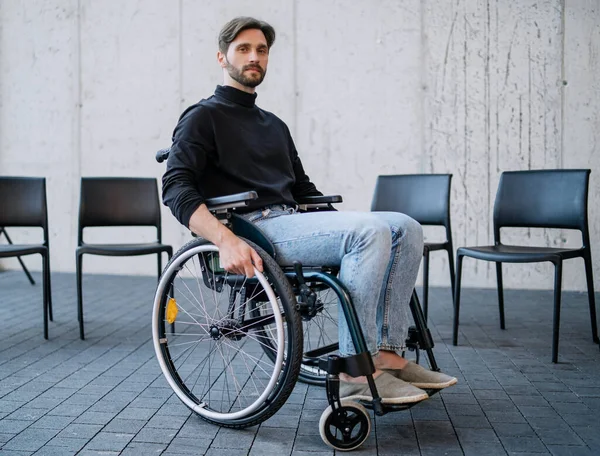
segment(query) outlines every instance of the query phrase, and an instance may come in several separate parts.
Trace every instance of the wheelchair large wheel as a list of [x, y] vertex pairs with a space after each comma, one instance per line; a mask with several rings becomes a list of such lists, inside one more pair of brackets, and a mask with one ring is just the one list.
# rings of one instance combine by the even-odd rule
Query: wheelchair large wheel
[[[265, 273], [257, 272], [254, 278], [227, 273], [219, 267], [217, 247], [201, 239], [194, 239], [179, 250], [167, 265], [159, 282], [154, 300], [153, 321], [153, 338], [155, 351], [162, 371], [171, 387], [182, 402], [206, 421], [226, 427], [240, 428], [258, 424], [270, 417], [285, 403], [297, 380], [301, 359], [302, 336], [300, 318], [295, 306], [295, 298], [289, 282], [274, 260], [258, 247], [249, 243], [261, 255]], [[263, 350], [265, 332], [271, 335], [268, 350]]]
[[[305, 356], [312, 353], [325, 357], [330, 354], [338, 354], [338, 312], [342, 312], [340, 306], [338, 295], [329, 285], [317, 278], [307, 278], [306, 283], [314, 294], [314, 301], [304, 299], [299, 294], [299, 289], [295, 290], [298, 302], [297, 307], [302, 321], [303, 335], [303, 356], [298, 380], [312, 385], [325, 386], [327, 372], [320, 369], [314, 359]], [[273, 360], [273, 350], [269, 348], [275, 339], [274, 334], [265, 331], [265, 342], [263, 348], [269, 357]]]

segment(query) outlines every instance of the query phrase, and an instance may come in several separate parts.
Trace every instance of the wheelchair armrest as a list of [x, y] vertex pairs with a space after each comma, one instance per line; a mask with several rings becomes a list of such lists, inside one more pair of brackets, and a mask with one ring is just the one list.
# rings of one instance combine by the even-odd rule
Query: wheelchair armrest
[[247, 206], [249, 202], [258, 198], [258, 193], [254, 191], [246, 192], [218, 197], [209, 198], [204, 201], [207, 207], [211, 212], [237, 208], [238, 207], [243, 207]]
[[168, 148], [164, 148], [157, 151], [156, 156], [156, 161], [159, 163], [161, 163], [167, 159], [169, 155], [170, 151], [170, 147]]
[[325, 196], [304, 196], [297, 199], [296, 202], [298, 203], [300, 211], [321, 210], [321, 209], [334, 210], [331, 205], [334, 203], [341, 203], [343, 200], [340, 195], [329, 195]]

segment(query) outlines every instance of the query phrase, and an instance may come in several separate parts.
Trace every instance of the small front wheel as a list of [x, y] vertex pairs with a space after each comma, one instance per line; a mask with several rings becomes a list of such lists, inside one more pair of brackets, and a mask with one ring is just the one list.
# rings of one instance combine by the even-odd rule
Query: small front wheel
[[360, 447], [369, 436], [371, 426], [369, 414], [363, 406], [355, 402], [348, 400], [341, 400], [341, 406], [333, 410], [331, 406], [326, 409], [321, 416], [319, 424], [319, 429], [321, 437], [325, 443], [336, 450], [345, 451], [350, 451]]

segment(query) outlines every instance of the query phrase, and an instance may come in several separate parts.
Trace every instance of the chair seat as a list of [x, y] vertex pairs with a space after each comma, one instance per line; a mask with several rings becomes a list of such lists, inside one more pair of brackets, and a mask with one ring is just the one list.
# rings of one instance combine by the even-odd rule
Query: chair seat
[[47, 247], [43, 245], [39, 244], [9, 244], [7, 245], [0, 245], [0, 257], [4, 258], [23, 255], [36, 254], [41, 254], [47, 252]]
[[544, 247], [518, 246], [500, 244], [502, 245], [469, 247], [462, 247], [457, 250], [457, 256], [466, 256], [488, 261], [514, 263], [540, 262], [547, 261], [554, 261], [558, 259], [568, 259], [582, 256], [584, 248], [572, 249], [567, 249]]
[[446, 241], [444, 242], [424, 242], [424, 252], [429, 251], [433, 251], [442, 250], [446, 249], [449, 243], [450, 242]]
[[131, 256], [138, 255], [155, 254], [161, 252], [172, 252], [172, 247], [171, 246], [155, 242], [156, 243], [124, 244], [84, 244], [81, 246], [77, 247], [77, 254], [93, 254], [107, 256]]

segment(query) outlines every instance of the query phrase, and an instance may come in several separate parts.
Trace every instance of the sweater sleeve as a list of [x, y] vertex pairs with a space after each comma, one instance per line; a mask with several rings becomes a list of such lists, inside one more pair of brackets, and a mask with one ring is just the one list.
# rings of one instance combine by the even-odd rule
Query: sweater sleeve
[[295, 177], [295, 182], [292, 188], [292, 194], [295, 200], [296, 198], [304, 196], [321, 196], [323, 195], [310, 180], [309, 176], [305, 172], [289, 130], [287, 131], [293, 169]]
[[163, 203], [168, 206], [173, 214], [182, 225], [189, 227], [190, 218], [195, 211], [205, 200], [199, 184], [205, 171], [208, 158], [215, 153], [214, 142], [211, 119], [208, 110], [200, 105], [196, 105], [183, 112], [173, 134], [173, 142], [167, 163], [167, 168], [162, 180]]

